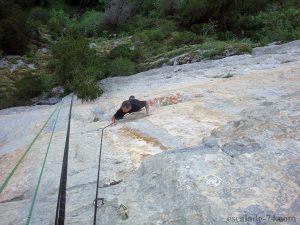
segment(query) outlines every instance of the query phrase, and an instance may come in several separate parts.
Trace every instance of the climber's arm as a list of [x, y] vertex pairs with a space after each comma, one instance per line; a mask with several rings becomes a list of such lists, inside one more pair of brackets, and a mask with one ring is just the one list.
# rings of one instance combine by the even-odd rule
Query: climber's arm
[[116, 120], [122, 119], [126, 113], [120, 108], [114, 115], [112, 118], [112, 122], [113, 124], [116, 123]]

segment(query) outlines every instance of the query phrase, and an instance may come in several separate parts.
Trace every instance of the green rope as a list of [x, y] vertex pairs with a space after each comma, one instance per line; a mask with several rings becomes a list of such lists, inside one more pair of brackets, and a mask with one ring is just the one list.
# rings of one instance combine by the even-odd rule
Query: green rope
[[24, 153], [15, 166], [8, 176], [4, 182], [1, 186], [0, 191], [0, 195], [4, 189], [13, 175], [20, 164], [30, 150], [32, 146], [41, 133], [42, 132], [49, 121], [50, 119], [58, 108], [59, 105], [58, 104], [47, 120], [44, 124], [43, 126], [33, 140]]
[[46, 152], [43, 162], [42, 166], [38, 180], [37, 185], [36, 185], [34, 194], [31, 205], [29, 212], [28, 219], [27, 217], [26, 225], [29, 225], [33, 211], [37, 195], [39, 187], [43, 173], [45, 165], [47, 158], [51, 143], [55, 129], [59, 114], [61, 109], [61, 104], [57, 113], [55, 121], [53, 126], [51, 135]]

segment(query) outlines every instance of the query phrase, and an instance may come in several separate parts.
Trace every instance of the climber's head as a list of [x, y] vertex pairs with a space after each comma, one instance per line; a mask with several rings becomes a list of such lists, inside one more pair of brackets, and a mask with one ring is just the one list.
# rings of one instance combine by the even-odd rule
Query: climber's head
[[129, 100], [127, 100], [123, 102], [121, 107], [123, 112], [126, 113], [130, 111], [131, 109], [131, 104]]

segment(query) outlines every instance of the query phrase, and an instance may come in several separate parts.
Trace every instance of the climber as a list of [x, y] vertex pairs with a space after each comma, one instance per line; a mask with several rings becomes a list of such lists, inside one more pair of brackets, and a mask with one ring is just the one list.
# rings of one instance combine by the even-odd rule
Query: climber
[[116, 123], [116, 120], [122, 119], [123, 118], [125, 114], [140, 111], [144, 106], [146, 109], [146, 115], [149, 115], [149, 103], [146, 101], [140, 101], [133, 96], [131, 96], [130, 95], [129, 100], [124, 101], [121, 106], [117, 111], [112, 118], [112, 124]]

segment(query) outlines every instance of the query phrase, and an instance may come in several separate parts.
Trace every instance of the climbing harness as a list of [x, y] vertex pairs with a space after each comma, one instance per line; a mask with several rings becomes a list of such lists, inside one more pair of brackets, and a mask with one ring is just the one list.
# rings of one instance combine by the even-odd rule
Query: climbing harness
[[104, 129], [105, 129], [111, 125], [111, 124], [108, 125], [102, 128], [100, 128], [101, 130], [101, 137], [100, 146], [99, 155], [98, 170], [97, 177], [96, 192], [96, 196], [94, 202], [95, 207], [94, 208], [94, 223], [92, 224], [96, 225], [97, 212], [98, 204], [98, 200], [100, 200], [103, 202], [101, 203], [103, 206], [104, 202], [104, 198], [98, 198], [98, 192], [99, 180], [101, 164], [102, 145], [103, 139], [103, 135]]
[[69, 114], [68, 123], [68, 127], [67, 131], [66, 138], [64, 153], [62, 167], [61, 174], [59, 191], [58, 196], [56, 212], [55, 225], [64, 225], [65, 219], [65, 213], [66, 193], [67, 178], [68, 160], [69, 144], [70, 130], [70, 126], [71, 116], [73, 101], [74, 94], [73, 93], [71, 100]]
[[43, 173], [47, 158], [51, 143], [55, 129], [59, 114], [61, 109], [62, 103], [61, 103], [55, 119], [55, 121], [53, 126], [51, 135], [50, 139], [48, 143], [48, 145], [44, 158], [42, 166], [38, 180], [37, 184], [35, 188], [34, 195], [32, 199], [31, 208], [30, 206], [29, 214], [26, 221], [26, 225], [29, 225], [30, 223], [31, 218], [33, 211], [36, 199], [39, 188], [40, 183], [42, 178]]
[[37, 134], [26, 150], [21, 157], [9, 174], [7, 178], [6, 178], [4, 182], [1, 186], [0, 191], [0, 195], [4, 189], [14, 174], [16, 170], [31, 149], [33, 145], [44, 129], [48, 123], [49, 121], [57, 110], [59, 106], [58, 104], [57, 106], [50, 115], [47, 120], [44, 124], [43, 126]]

